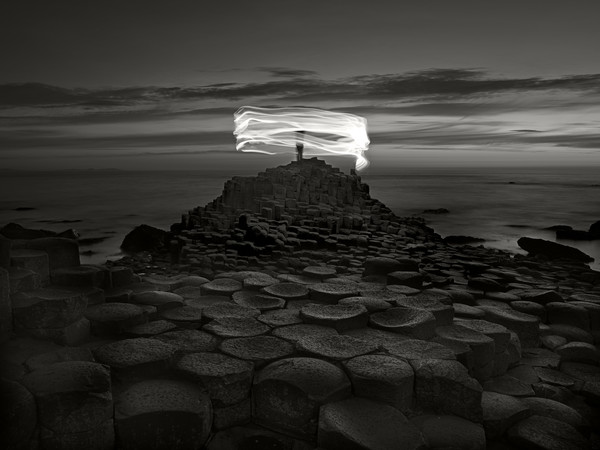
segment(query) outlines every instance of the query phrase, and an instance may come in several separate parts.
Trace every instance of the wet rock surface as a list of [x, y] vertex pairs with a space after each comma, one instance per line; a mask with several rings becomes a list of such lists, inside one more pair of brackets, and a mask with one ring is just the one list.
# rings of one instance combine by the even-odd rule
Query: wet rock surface
[[98, 267], [80, 266], [76, 240], [55, 237], [38, 237], [2, 246], [0, 285], [2, 340], [0, 354], [4, 422], [11, 431], [0, 442], [3, 448], [204, 448], [213, 449], [266, 448], [298, 449], [379, 448], [593, 448], [599, 442], [600, 368], [600, 275], [577, 258], [509, 254], [496, 250], [445, 242], [418, 218], [398, 218], [386, 206], [370, 197], [368, 188], [354, 172], [348, 176], [318, 160], [305, 160], [249, 177], [237, 177], [227, 182], [222, 195], [206, 206], [190, 210], [157, 249]]

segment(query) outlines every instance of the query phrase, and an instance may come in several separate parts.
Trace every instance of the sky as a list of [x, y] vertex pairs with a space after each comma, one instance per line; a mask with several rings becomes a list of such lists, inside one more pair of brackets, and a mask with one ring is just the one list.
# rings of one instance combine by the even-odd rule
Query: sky
[[360, 115], [367, 120], [371, 145], [367, 155], [373, 172], [408, 166], [600, 165], [600, 59], [598, 55], [600, 4], [597, 0], [540, 0], [488, 2], [477, 0], [435, 0], [403, 2], [397, 0], [229, 1], [61, 1], [24, 0], [0, 3], [0, 51], [3, 56], [0, 74], [0, 168], [18, 169], [105, 168], [134, 169], [180, 169], [264, 166], [265, 158], [235, 152], [233, 113], [241, 106], [309, 106]]

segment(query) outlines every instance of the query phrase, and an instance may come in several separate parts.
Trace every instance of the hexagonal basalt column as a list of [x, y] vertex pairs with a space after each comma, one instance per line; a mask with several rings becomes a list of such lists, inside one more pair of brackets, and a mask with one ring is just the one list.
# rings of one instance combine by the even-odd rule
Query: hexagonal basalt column
[[371, 314], [370, 319], [370, 325], [377, 328], [414, 337], [420, 339], [429, 339], [433, 337], [436, 324], [435, 316], [430, 312], [420, 309], [400, 307], [396, 307], [384, 311]]
[[322, 360], [310, 358], [290, 358], [271, 363], [255, 376], [253, 391], [253, 401], [254, 421], [268, 428], [288, 434], [308, 439], [314, 439], [317, 429], [318, 416], [321, 405], [348, 397], [351, 393], [350, 381], [341, 369], [332, 364]]
[[362, 305], [333, 305], [309, 304], [301, 308], [300, 312], [300, 316], [305, 323], [320, 325], [330, 327], [335, 329], [339, 332], [357, 328], [362, 328], [366, 326], [369, 318], [367, 309]]
[[118, 448], [130, 450], [193, 449], [201, 448], [208, 438], [212, 423], [212, 408], [210, 398], [193, 383], [169, 380], [148, 380], [136, 384], [130, 387], [117, 398], [115, 404], [115, 420]]

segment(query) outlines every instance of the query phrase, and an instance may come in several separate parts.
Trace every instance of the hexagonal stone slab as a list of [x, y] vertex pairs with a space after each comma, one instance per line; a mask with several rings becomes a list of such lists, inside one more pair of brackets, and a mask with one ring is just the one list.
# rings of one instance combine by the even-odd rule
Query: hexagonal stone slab
[[321, 357], [339, 361], [374, 352], [379, 346], [360, 339], [345, 335], [332, 335], [324, 339], [320, 336], [309, 336], [301, 338], [296, 344], [298, 351], [308, 354], [312, 356]]
[[421, 289], [424, 279], [423, 275], [419, 272], [407, 271], [396, 271], [388, 274], [386, 280], [388, 285], [398, 285], [407, 286], [416, 289]]
[[149, 380], [135, 384], [119, 395], [115, 403], [115, 421], [118, 448], [135, 449], [198, 448], [203, 446], [207, 439], [212, 425], [212, 408], [210, 398], [195, 385], [191, 383], [171, 380]]
[[313, 440], [317, 429], [317, 423], [320, 405], [347, 398], [351, 393], [351, 387], [350, 382], [343, 370], [332, 364], [322, 360], [311, 358], [288, 358], [271, 363], [259, 372], [253, 382], [253, 401], [254, 421], [269, 428], [288, 434]]
[[309, 286], [311, 300], [318, 302], [328, 303], [333, 304], [337, 303], [340, 299], [347, 297], [359, 296], [359, 290], [357, 284], [352, 282], [337, 282], [335, 283], [318, 283]]
[[105, 336], [118, 335], [133, 327], [147, 322], [148, 318], [146, 312], [137, 305], [124, 303], [107, 303], [96, 305], [88, 308], [85, 312], [85, 316], [90, 322], [92, 334], [99, 336]]
[[181, 328], [196, 329], [201, 326], [202, 314], [202, 310], [189, 306], [181, 306], [162, 311], [159, 315], [162, 319], [169, 321]]
[[177, 349], [175, 346], [168, 344], [156, 339], [146, 338], [134, 338], [114, 342], [101, 346], [93, 351], [95, 358], [99, 362], [110, 366], [114, 373], [120, 377], [150, 376], [163, 374], [167, 370], [171, 363]]
[[268, 295], [277, 297], [282, 298], [285, 300], [297, 300], [307, 298], [309, 294], [309, 291], [307, 287], [301, 284], [296, 283], [284, 282], [265, 287], [261, 290]]
[[131, 302], [140, 305], [148, 305], [156, 307], [158, 312], [161, 312], [168, 309], [183, 306], [184, 302], [182, 297], [171, 292], [159, 291], [145, 291], [147, 292], [135, 293], [131, 296]]
[[302, 321], [299, 314], [299, 310], [285, 309], [280, 309], [266, 312], [257, 317], [257, 320], [271, 327], [282, 327], [288, 325], [300, 324]]
[[417, 295], [412, 297], [406, 297], [395, 300], [396, 305], [400, 307], [423, 309], [432, 313], [435, 317], [437, 326], [448, 325], [452, 323], [454, 316], [454, 308], [450, 305], [444, 304], [434, 297], [425, 295]]
[[375, 345], [381, 350], [384, 350], [384, 344], [396, 344], [401, 345], [402, 342], [411, 339], [408, 337], [403, 335], [369, 327], [364, 328], [349, 330], [343, 333], [344, 334], [366, 341]]
[[125, 334], [131, 337], [153, 337], [166, 332], [174, 330], [177, 326], [171, 322], [164, 320], [157, 320], [154, 321], [135, 326], [130, 328], [125, 331]]
[[383, 355], [365, 355], [351, 359], [344, 364], [351, 381], [354, 395], [388, 404], [401, 411], [408, 411], [412, 406], [413, 395], [414, 373], [411, 365], [394, 357]]
[[495, 392], [483, 391], [482, 398], [483, 424], [487, 438], [491, 440], [500, 438], [511, 425], [531, 415], [529, 409], [521, 400], [511, 396]]
[[204, 296], [192, 297], [188, 297], [184, 299], [185, 306], [191, 306], [200, 309], [204, 309], [208, 307], [225, 303], [230, 303], [233, 301], [228, 297], [217, 295], [202, 295]]
[[231, 297], [234, 292], [238, 291], [243, 289], [243, 285], [240, 281], [230, 278], [217, 278], [217, 279], [201, 285], [200, 288], [204, 296], [205, 295], [220, 295], [228, 297]]
[[300, 316], [305, 323], [319, 325], [333, 328], [340, 332], [351, 329], [362, 328], [366, 326], [369, 319], [368, 311], [363, 305], [335, 305], [309, 304], [301, 308], [300, 312]]
[[457, 342], [468, 345], [473, 352], [474, 362], [475, 366], [482, 367], [493, 361], [495, 350], [494, 340], [480, 332], [473, 329], [460, 325], [449, 325], [436, 328], [435, 332], [436, 336], [435, 341], [442, 344]]
[[382, 344], [383, 349], [393, 356], [407, 360], [426, 359], [436, 359], [457, 360], [454, 351], [447, 347], [441, 344], [433, 342], [415, 339], [408, 339], [401, 342], [386, 342]]
[[366, 259], [364, 266], [363, 277], [374, 275], [386, 275], [391, 272], [398, 271], [418, 271], [419, 267], [419, 263], [417, 261], [408, 259], [396, 259], [385, 257], [373, 257]]
[[208, 320], [216, 320], [234, 318], [238, 319], [247, 318], [257, 318], [260, 314], [260, 310], [257, 309], [239, 305], [234, 303], [217, 303], [203, 309], [203, 317]]
[[273, 336], [257, 336], [253, 337], [229, 339], [223, 341], [218, 348], [224, 353], [244, 360], [248, 360], [259, 366], [269, 362], [291, 356], [295, 350], [294, 345], [287, 341]]
[[177, 353], [209, 352], [216, 349], [219, 341], [217, 337], [203, 331], [197, 330], [173, 330], [154, 337], [156, 339], [174, 346], [177, 348]]
[[435, 318], [431, 312], [420, 309], [399, 307], [395, 307], [384, 311], [371, 314], [369, 323], [372, 327], [406, 335], [419, 339], [429, 339], [433, 337], [436, 324]]
[[522, 448], [576, 450], [589, 449], [591, 444], [576, 430], [570, 425], [564, 422], [554, 419], [537, 415], [534, 415], [519, 422], [508, 430], [508, 438], [511, 443]]
[[428, 448], [441, 449], [482, 450], [486, 450], [486, 434], [482, 426], [459, 417], [447, 415], [425, 415], [412, 418], [410, 422], [418, 428], [423, 436]]
[[397, 449], [418, 450], [425, 448], [423, 438], [417, 427], [411, 424], [401, 412], [390, 406], [362, 398], [353, 398], [327, 404], [321, 407], [319, 417], [318, 443], [320, 447], [330, 449], [354, 449], [393, 450]]
[[307, 276], [315, 278], [319, 280], [324, 280], [336, 276], [337, 272], [335, 267], [329, 266], [308, 266], [303, 269], [302, 273]]
[[485, 390], [513, 396], [514, 397], [523, 397], [535, 395], [534, 389], [533, 391], [531, 384], [520, 380], [514, 377], [505, 374], [486, 381], [483, 385]]
[[[89, 431], [101, 427], [109, 420], [112, 424], [113, 402], [111, 390], [110, 372], [107, 367], [97, 363], [81, 361], [67, 361], [45, 366], [26, 375], [23, 380], [23, 384], [31, 391], [36, 398], [39, 422], [43, 429], [52, 431], [42, 438], [42, 444], [54, 449], [53, 444], [62, 445], [69, 448], [76, 448], [68, 445], [73, 441], [78, 441], [77, 434], [84, 434]], [[97, 436], [101, 443], [98, 448], [108, 448], [114, 443], [114, 433], [110, 433], [102, 437]]]
[[531, 315], [522, 313], [511, 309], [509, 310], [486, 306], [479, 307], [485, 312], [485, 320], [502, 325], [508, 329], [514, 331], [518, 336], [523, 347], [537, 347], [539, 344], [539, 318]]
[[299, 324], [295, 325], [291, 325], [276, 328], [272, 331], [272, 335], [285, 339], [294, 343], [305, 337], [322, 337], [327, 338], [328, 336], [337, 335], [337, 331], [333, 328], [310, 324]]
[[249, 396], [253, 373], [253, 366], [251, 362], [216, 353], [199, 352], [185, 355], [176, 364], [177, 371], [192, 381], [199, 382], [208, 392], [215, 406], [231, 405], [240, 402]]
[[482, 389], [479, 383], [468, 375], [467, 369], [457, 361], [430, 359], [411, 360], [415, 375], [415, 392], [417, 404], [422, 408], [431, 410], [441, 414], [452, 414], [474, 422], [481, 422], [482, 418], [481, 400]]
[[224, 338], [249, 337], [264, 334], [270, 331], [270, 328], [266, 325], [252, 318], [224, 318], [214, 320], [203, 326], [203, 330], [207, 331], [217, 336]]
[[58, 328], [67, 326], [81, 318], [87, 305], [87, 302], [84, 296], [78, 293], [64, 289], [52, 288], [46, 288], [24, 292], [20, 292], [11, 296], [13, 320], [16, 328], [24, 328], [28, 329], [41, 328]]
[[263, 288], [280, 282], [278, 279], [274, 278], [267, 274], [257, 273], [243, 279], [243, 288], [251, 290], [259, 290]]
[[340, 300], [338, 302], [339, 305], [361, 305], [365, 307], [369, 313], [381, 311], [384, 311], [392, 307], [390, 303], [384, 299], [379, 297], [376, 294], [368, 296], [363, 296], [347, 297]]
[[461, 326], [469, 328], [479, 332], [489, 337], [494, 340], [494, 350], [496, 354], [506, 350], [510, 340], [510, 332], [504, 326], [484, 320], [476, 319], [470, 319], [468, 320], [458, 320], [454, 322]]
[[589, 426], [586, 419], [584, 419], [582, 415], [573, 408], [557, 401], [548, 398], [528, 397], [520, 400], [530, 409], [532, 415], [538, 415], [555, 419], [568, 424], [572, 426], [580, 432], [585, 433], [589, 431]]
[[246, 298], [236, 299], [234, 297], [234, 302], [239, 305], [248, 307], [259, 310], [263, 312], [280, 309], [285, 307], [285, 302], [282, 298], [266, 295], [255, 294]]
[[556, 353], [561, 356], [561, 361], [571, 361], [596, 365], [600, 365], [600, 353], [595, 345], [584, 342], [569, 342], [555, 349]]

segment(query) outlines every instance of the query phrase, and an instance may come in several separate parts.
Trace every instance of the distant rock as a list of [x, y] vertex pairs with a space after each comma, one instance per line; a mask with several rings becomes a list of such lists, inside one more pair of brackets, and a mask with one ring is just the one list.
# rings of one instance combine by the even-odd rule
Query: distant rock
[[11, 240], [17, 239], [26, 240], [49, 237], [59, 237], [71, 239], [77, 239], [79, 235], [75, 230], [69, 229], [59, 233], [53, 231], [40, 229], [37, 230], [33, 229], [29, 229], [15, 223], [9, 223], [0, 229], [0, 234]]
[[598, 220], [591, 225], [589, 229], [589, 233], [596, 239], [600, 239], [600, 220]]
[[451, 212], [448, 209], [444, 208], [439, 208], [437, 209], [429, 209], [423, 210], [421, 214], [433, 214], [437, 215], [442, 214], [447, 214]]
[[592, 257], [575, 248], [543, 239], [537, 239], [526, 237], [522, 237], [517, 242], [520, 247], [532, 255], [543, 255], [550, 259], [570, 259], [585, 262], [590, 262], [594, 260]]
[[32, 207], [16, 207], [18, 208], [14, 208], [13, 211], [29, 211], [36, 210], [36, 208]]
[[149, 251], [158, 249], [164, 246], [168, 235], [166, 231], [144, 224], [142, 224], [134, 229], [126, 235], [120, 247], [124, 251], [130, 253], [136, 253], [144, 251]]
[[571, 230], [573, 229], [571, 226], [565, 225], [555, 225], [548, 227], [544, 228], [545, 230], [554, 231], [560, 231], [558, 230], [565, 231]]
[[444, 238], [442, 240], [448, 244], [460, 245], [476, 243], [484, 242], [485, 239], [469, 236], [457, 235], [451, 235]]
[[587, 231], [582, 230], [568, 229], [556, 229], [556, 239], [579, 240], [592, 240], [596, 239], [592, 234]]

